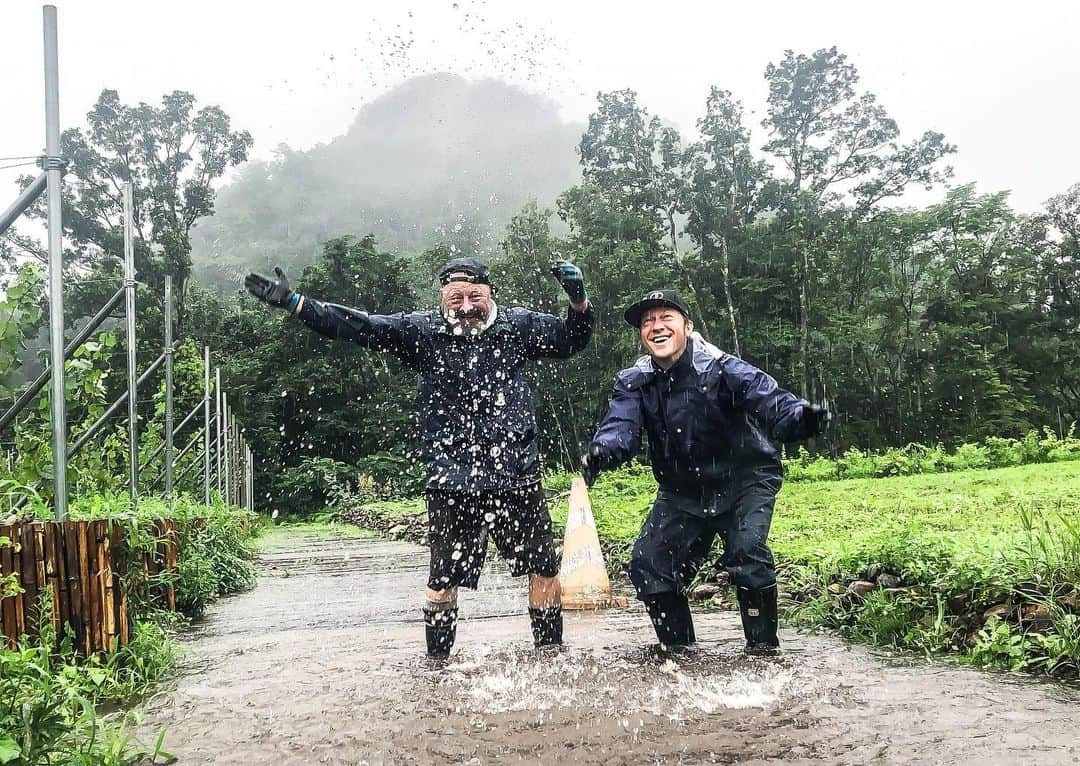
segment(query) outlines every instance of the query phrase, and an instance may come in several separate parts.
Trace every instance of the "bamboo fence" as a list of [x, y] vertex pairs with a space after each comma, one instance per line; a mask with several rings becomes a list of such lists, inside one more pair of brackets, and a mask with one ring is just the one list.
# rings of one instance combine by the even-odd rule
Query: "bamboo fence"
[[[130, 641], [130, 607], [133, 598], [146, 598], [159, 608], [175, 610], [175, 593], [171, 576], [177, 568], [178, 538], [175, 522], [168, 520], [157, 521], [148, 531], [153, 538], [152, 550], [133, 553], [127, 550], [124, 527], [107, 520], [39, 522], [0, 525], [0, 536], [10, 539], [12, 545], [0, 547], [0, 579], [12, 574], [22, 593], [0, 599], [0, 629], [8, 647], [15, 647], [20, 636], [36, 636], [48, 619], [60, 638], [69, 630], [74, 647], [86, 657], [100, 651], [113, 651]], [[42, 598], [51, 591], [51, 603]]]

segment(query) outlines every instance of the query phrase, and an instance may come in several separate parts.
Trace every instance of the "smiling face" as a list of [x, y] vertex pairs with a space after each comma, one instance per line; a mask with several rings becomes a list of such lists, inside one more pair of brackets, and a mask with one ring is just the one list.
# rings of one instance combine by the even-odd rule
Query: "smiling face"
[[461, 281], [447, 283], [441, 289], [442, 308], [447, 319], [450, 323], [461, 328], [462, 332], [471, 333], [478, 332], [482, 329], [490, 314], [492, 307], [492, 294], [490, 285]]
[[677, 309], [662, 306], [646, 310], [642, 315], [639, 328], [641, 343], [657, 365], [664, 369], [668, 369], [676, 363], [686, 348], [688, 335], [693, 331], [693, 326], [689, 319]]

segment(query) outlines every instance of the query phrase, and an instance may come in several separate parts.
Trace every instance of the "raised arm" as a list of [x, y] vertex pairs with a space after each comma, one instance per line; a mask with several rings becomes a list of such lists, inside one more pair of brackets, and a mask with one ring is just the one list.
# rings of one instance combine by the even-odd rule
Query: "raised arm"
[[550, 271], [570, 299], [570, 307], [564, 320], [552, 315], [534, 312], [523, 309], [514, 309], [514, 316], [523, 332], [527, 356], [533, 359], [542, 357], [567, 358], [583, 349], [591, 337], [595, 316], [585, 288], [583, 275], [580, 269], [568, 261], [559, 260], [552, 263]]
[[511, 309], [511, 316], [521, 330], [527, 357], [533, 359], [545, 357], [554, 358], [569, 358], [586, 347], [591, 337], [595, 314], [589, 303], [582, 311], [570, 306], [564, 319], [548, 314], [531, 311], [521, 308]]
[[332, 303], [324, 303], [292, 290], [284, 273], [280, 268], [275, 268], [276, 279], [272, 280], [259, 274], [249, 274], [244, 285], [252, 294], [270, 304], [284, 309], [324, 336], [334, 339], [354, 342], [366, 348], [392, 354], [411, 366], [422, 364], [424, 347], [420, 323], [410, 314], [379, 315]]

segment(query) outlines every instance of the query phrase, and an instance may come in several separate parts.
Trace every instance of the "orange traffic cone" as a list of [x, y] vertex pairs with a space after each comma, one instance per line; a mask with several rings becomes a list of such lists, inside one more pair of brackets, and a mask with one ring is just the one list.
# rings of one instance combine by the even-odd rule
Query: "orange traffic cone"
[[582, 478], [578, 477], [572, 481], [560, 572], [563, 608], [567, 610], [594, 609], [627, 605], [627, 599], [613, 596], [600, 545], [586, 485]]

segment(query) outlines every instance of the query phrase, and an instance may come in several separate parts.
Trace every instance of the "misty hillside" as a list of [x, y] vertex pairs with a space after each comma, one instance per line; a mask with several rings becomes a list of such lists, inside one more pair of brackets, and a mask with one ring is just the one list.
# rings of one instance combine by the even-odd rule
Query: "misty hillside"
[[205, 283], [234, 282], [247, 269], [280, 263], [294, 267], [313, 261], [322, 240], [344, 234], [375, 234], [383, 248], [410, 252], [443, 242], [484, 249], [499, 241], [504, 224], [531, 198], [552, 206], [556, 196], [578, 180], [575, 150], [583, 126], [560, 121], [555, 103], [496, 80], [471, 82], [454, 75], [442, 74], [413, 78], [364, 107], [345, 134], [305, 152], [281, 146], [274, 160], [249, 163], [234, 182], [219, 191], [215, 216], [201, 221], [192, 234], [195, 277]]

